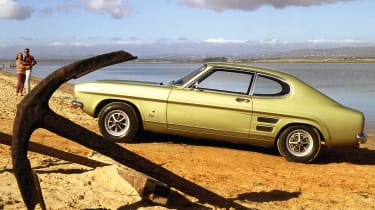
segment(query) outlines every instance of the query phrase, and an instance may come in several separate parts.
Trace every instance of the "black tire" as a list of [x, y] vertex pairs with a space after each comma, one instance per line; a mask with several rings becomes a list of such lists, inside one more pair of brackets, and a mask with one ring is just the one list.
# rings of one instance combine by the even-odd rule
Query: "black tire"
[[312, 127], [303, 125], [294, 125], [296, 126], [291, 126], [287, 128], [282, 132], [277, 141], [277, 147], [279, 152], [283, 157], [289, 161], [295, 162], [308, 163], [315, 159], [318, 155], [321, 149], [321, 145], [319, 137], [316, 131]]
[[139, 130], [139, 120], [138, 116], [132, 106], [128, 104], [119, 102], [108, 103], [100, 112], [98, 122], [100, 130], [103, 136], [108, 139], [112, 141], [121, 142], [131, 142], [137, 134]]

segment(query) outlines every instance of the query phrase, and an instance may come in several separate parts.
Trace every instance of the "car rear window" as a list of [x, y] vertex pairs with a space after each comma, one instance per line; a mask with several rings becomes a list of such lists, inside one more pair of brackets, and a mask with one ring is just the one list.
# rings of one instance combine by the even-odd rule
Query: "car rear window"
[[258, 75], [255, 82], [255, 85], [253, 93], [254, 96], [279, 96], [288, 94], [290, 92], [290, 88], [288, 84], [285, 82], [277, 78], [271, 76], [265, 75]]

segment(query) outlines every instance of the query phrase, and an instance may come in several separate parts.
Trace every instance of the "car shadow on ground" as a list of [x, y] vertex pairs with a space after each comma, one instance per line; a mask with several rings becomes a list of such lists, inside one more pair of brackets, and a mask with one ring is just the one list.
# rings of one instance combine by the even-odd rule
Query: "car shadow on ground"
[[275, 148], [271, 147], [264, 147], [244, 144], [219, 141], [214, 140], [202, 139], [197, 139], [178, 136], [171, 135], [161, 134], [147, 132], [143, 132], [135, 138], [135, 143], [142, 143], [169, 142], [181, 144], [193, 145], [198, 146], [203, 146], [218, 147], [232, 149], [257, 152], [274, 156], [280, 156], [278, 152]]
[[357, 148], [349, 147], [347, 148], [323, 148], [320, 153], [316, 160], [315, 159], [313, 163], [319, 164], [340, 163], [344, 162], [359, 165], [375, 165], [375, 150], [373, 150], [366, 148]]
[[[160, 134], [153, 133], [147, 132], [143, 132], [138, 136], [136, 137], [135, 141], [143, 143], [164, 142], [180, 143], [190, 145], [219, 147], [239, 150], [255, 152], [261, 153], [274, 156], [278, 156], [281, 158], [279, 153], [276, 148], [272, 147], [263, 147], [250, 145], [218, 141], [213, 140], [201, 139], [196, 139], [177, 136]], [[375, 150], [366, 148], [357, 148], [353, 147], [339, 148], [328, 148], [322, 147], [321, 151], [319, 155], [311, 164], [319, 164], [340, 163], [345, 162], [360, 165], [375, 165]]]

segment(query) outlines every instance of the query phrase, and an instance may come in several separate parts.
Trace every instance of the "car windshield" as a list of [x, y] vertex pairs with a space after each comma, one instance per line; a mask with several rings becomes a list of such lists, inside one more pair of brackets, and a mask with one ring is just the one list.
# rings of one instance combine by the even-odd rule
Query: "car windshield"
[[197, 69], [191, 72], [180, 79], [176, 81], [172, 81], [171, 84], [176, 85], [182, 85], [191, 80], [195, 75], [199, 74], [199, 72], [203, 71], [205, 69], [205, 65], [201, 67], [200, 67]]

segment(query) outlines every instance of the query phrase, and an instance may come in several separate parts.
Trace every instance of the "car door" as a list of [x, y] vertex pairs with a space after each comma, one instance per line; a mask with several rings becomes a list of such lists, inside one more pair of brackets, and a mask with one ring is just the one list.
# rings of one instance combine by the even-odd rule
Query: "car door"
[[257, 74], [254, 79], [255, 83], [251, 92], [253, 104], [253, 113], [250, 131], [250, 137], [252, 141], [262, 145], [273, 145], [276, 136], [280, 130], [283, 121], [287, 120], [291, 107], [289, 103], [289, 97], [291, 89], [288, 83], [280, 78], [275, 77], [271, 75], [263, 74]]
[[234, 70], [222, 69], [213, 69], [207, 74], [198, 79], [195, 84], [189, 87], [180, 88], [172, 90], [168, 99], [167, 112], [167, 117], [168, 129], [180, 133], [189, 134], [197, 137], [227, 139], [244, 139], [248, 138], [252, 112], [252, 101], [249, 95], [250, 86], [253, 77], [253, 73]]

